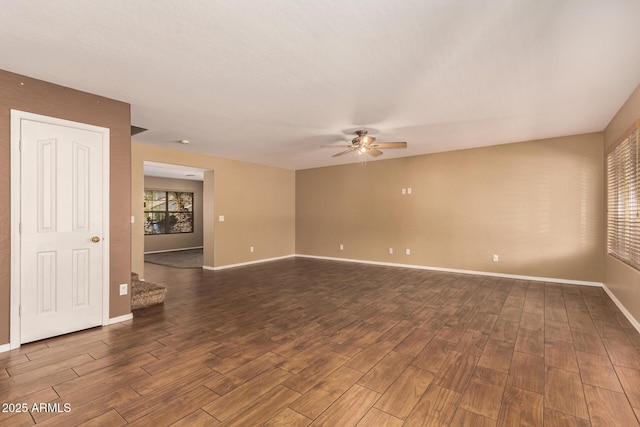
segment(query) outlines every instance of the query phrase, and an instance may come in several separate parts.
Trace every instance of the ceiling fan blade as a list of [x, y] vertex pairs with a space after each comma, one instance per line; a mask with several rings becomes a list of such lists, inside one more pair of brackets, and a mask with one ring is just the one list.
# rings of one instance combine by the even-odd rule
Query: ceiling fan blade
[[351, 148], [352, 146], [352, 144], [341, 145], [329, 144], [322, 144], [324, 145], [320, 145], [320, 147], [333, 148]]
[[383, 152], [373, 147], [369, 147], [365, 152], [374, 157], [377, 157], [383, 154]]
[[346, 150], [336, 154], [331, 157], [337, 157], [354, 151], [358, 149], [358, 147], [350, 147], [350, 148]]
[[370, 145], [373, 147], [378, 148], [389, 149], [406, 148], [407, 146], [407, 142], [383, 142], [381, 143], [375, 143]]

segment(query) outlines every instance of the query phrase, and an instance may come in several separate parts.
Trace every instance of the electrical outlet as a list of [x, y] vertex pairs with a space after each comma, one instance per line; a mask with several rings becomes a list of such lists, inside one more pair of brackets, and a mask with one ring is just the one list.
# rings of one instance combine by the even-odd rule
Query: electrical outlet
[[341, 244], [340, 243], [339, 248], [341, 251], [344, 250], [344, 246], [345, 245]]
[[405, 251], [406, 255], [410, 255], [411, 253], [411, 251], [408, 247]]
[[120, 296], [127, 295], [128, 291], [128, 284], [124, 283], [126, 284], [120, 284], [119, 287], [119, 292]]
[[401, 192], [404, 196], [406, 193], [406, 188], [402, 188], [401, 191]]
[[496, 254], [494, 254], [493, 257], [493, 262], [498, 262], [499, 260], [499, 256]]
[[412, 194], [412, 189], [413, 188], [409, 187], [407, 189], [407, 194]]
[[253, 253], [254, 251], [254, 246], [250, 246], [250, 252]]
[[393, 254], [393, 248], [389, 248], [388, 251], [389, 254]]
[[225, 219], [224, 215], [219, 215], [219, 222], [224, 222], [225, 220]]

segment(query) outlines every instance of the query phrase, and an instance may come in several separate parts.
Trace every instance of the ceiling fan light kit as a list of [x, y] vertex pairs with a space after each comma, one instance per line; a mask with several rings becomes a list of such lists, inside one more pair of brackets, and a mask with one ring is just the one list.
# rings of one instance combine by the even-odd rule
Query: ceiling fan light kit
[[337, 157], [357, 150], [359, 155], [368, 154], [376, 158], [384, 153], [378, 148], [391, 149], [407, 148], [407, 142], [390, 142], [380, 143], [376, 142], [376, 138], [368, 135], [368, 130], [355, 130], [356, 137], [352, 139], [351, 144], [346, 146], [340, 145], [323, 145], [323, 147], [338, 148], [346, 148], [348, 149], [331, 156], [333, 157]]

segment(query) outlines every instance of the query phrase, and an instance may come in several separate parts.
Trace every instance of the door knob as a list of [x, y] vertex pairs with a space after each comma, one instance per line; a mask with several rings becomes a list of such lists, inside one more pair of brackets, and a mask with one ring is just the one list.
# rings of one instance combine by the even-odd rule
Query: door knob
[[100, 237], [97, 236], [93, 236], [91, 240], [93, 243], [97, 243], [100, 242], [101, 238], [100, 240]]

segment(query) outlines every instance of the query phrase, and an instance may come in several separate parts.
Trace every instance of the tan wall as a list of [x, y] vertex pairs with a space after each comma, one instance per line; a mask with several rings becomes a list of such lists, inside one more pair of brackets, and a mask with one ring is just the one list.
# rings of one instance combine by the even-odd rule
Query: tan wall
[[[132, 263], [134, 270], [143, 276], [143, 265], [144, 239], [141, 219], [143, 210], [141, 202], [144, 188], [143, 161], [150, 161], [197, 167], [213, 171], [205, 173], [204, 190], [204, 262], [206, 266], [216, 267], [295, 254], [295, 175], [294, 171], [169, 149], [138, 143], [132, 143], [132, 180], [133, 214], [137, 220], [132, 228]], [[225, 216], [225, 222], [217, 221], [220, 214]], [[250, 246], [254, 246], [255, 252], [249, 252]]]
[[13, 109], [85, 123], [109, 128], [111, 157], [110, 176], [111, 193], [110, 232], [110, 318], [130, 313], [130, 296], [119, 296], [117, 284], [130, 282], [130, 226], [129, 222], [130, 202], [130, 108], [128, 104], [59, 86], [0, 70], [0, 257], [0, 345], [9, 342], [10, 300], [10, 242], [11, 238], [10, 219], [10, 110]]
[[[468, 270], [585, 281], [602, 282], [603, 166], [602, 133], [590, 134], [428, 155], [296, 171], [296, 252], [303, 254]], [[412, 195], [401, 195], [402, 187], [412, 187]], [[492, 254], [499, 254], [499, 263], [492, 262]], [[388, 253], [388, 247], [395, 249], [393, 256]], [[405, 255], [405, 248], [410, 248], [411, 254]]]
[[[605, 247], [604, 264], [604, 283], [635, 319], [636, 321], [640, 322], [640, 271], [635, 269], [607, 254]], [[609, 149], [640, 117], [640, 85], [634, 92], [608, 125], [604, 132], [605, 150]]]
[[177, 249], [199, 247], [203, 245], [203, 182], [199, 181], [178, 179], [174, 179], [144, 176], [144, 188], [151, 190], [161, 190], [191, 192], [195, 194], [193, 203], [194, 213], [194, 229], [193, 233], [146, 235], [144, 237], [144, 251], [147, 252], [173, 250]]

